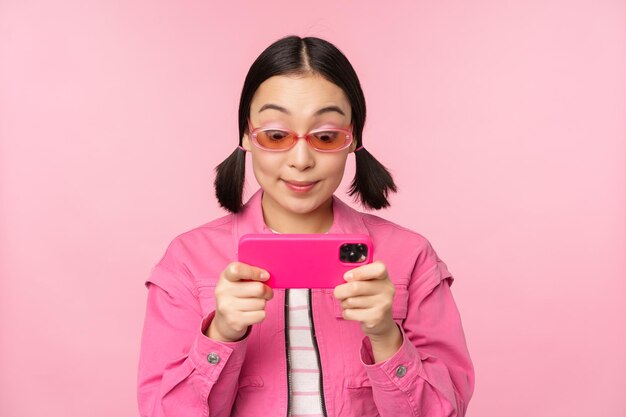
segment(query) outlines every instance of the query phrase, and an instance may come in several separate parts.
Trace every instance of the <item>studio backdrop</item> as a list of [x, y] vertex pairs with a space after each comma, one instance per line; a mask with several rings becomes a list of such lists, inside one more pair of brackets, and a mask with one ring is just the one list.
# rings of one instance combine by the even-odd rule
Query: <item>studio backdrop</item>
[[[469, 417], [625, 416], [624, 381], [626, 374], [626, 121], [626, 4], [622, 1], [366, 1], [268, 2], [154, 1], [2, 0], [0, 12], [0, 416], [138, 416], [136, 397], [137, 364], [147, 291], [143, 284], [173, 237], [225, 214], [216, 201], [213, 189], [214, 169], [238, 144], [237, 112], [243, 80], [253, 60], [271, 42], [290, 34], [325, 38], [344, 51], [359, 75], [368, 105], [363, 143], [393, 174], [400, 191], [391, 197], [392, 208], [374, 213], [417, 231], [429, 239], [455, 278], [453, 288], [476, 373], [476, 388], [467, 413]], [[345, 192], [355, 171], [352, 155], [338, 197], [360, 209]], [[249, 168], [245, 198], [258, 188]]]

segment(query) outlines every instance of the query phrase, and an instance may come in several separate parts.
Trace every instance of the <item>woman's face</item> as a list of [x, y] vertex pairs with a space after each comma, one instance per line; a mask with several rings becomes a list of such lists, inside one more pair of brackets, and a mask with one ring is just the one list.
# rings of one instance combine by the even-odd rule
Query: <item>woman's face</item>
[[[275, 152], [263, 150], [254, 145], [248, 135], [244, 134], [241, 145], [251, 153], [254, 175], [264, 191], [264, 208], [268, 206], [295, 214], [305, 214], [329, 208], [330, 198], [339, 185], [342, 179], [348, 154], [356, 148], [354, 139], [349, 148], [337, 152], [327, 153], [316, 151], [303, 139], [298, 139], [295, 145], [287, 151]], [[319, 127], [337, 127], [349, 129], [351, 118], [351, 106], [345, 94], [341, 88], [318, 75], [296, 76], [281, 76], [268, 77], [258, 88], [251, 103], [250, 120], [253, 128], [262, 127], [268, 125], [290, 129], [302, 135]], [[319, 110], [327, 107], [332, 108], [316, 115]]]

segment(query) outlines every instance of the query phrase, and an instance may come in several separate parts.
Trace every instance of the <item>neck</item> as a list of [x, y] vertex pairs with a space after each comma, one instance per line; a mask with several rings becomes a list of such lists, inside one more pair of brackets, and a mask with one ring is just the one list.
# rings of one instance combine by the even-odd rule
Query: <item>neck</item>
[[286, 210], [264, 194], [262, 198], [263, 217], [266, 225], [271, 229], [277, 232], [282, 233], [315, 234], [321, 234], [329, 231], [333, 223], [332, 197], [318, 208], [311, 212], [307, 213], [296, 213]]

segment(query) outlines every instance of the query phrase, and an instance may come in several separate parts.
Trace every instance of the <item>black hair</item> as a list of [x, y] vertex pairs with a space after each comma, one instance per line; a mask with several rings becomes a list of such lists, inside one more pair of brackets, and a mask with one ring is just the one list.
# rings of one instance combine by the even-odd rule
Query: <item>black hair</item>
[[[362, 135], [366, 114], [365, 98], [357, 75], [349, 61], [341, 51], [328, 41], [314, 37], [302, 37], [291, 35], [277, 40], [264, 50], [252, 64], [245, 79], [239, 104], [239, 147], [248, 127], [247, 122], [253, 97], [259, 86], [270, 77], [281, 75], [311, 75], [318, 74], [341, 88], [348, 98], [351, 105], [353, 135], [358, 149], [362, 144]], [[397, 188], [389, 171], [364, 148], [355, 152], [356, 164], [356, 173], [349, 190], [350, 197], [357, 194], [362, 206], [373, 209], [381, 209], [389, 206], [388, 195], [390, 191], [396, 192]], [[217, 198], [221, 206], [231, 212], [236, 213], [242, 208], [242, 198], [245, 175], [245, 151], [237, 147], [232, 154], [215, 168], [216, 176], [214, 183]]]

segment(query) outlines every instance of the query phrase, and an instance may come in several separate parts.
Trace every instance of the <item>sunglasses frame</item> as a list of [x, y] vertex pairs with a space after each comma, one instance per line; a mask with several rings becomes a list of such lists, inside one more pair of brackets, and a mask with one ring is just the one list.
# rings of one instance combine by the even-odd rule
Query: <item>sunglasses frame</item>
[[[282, 152], [287, 151], [294, 147], [298, 139], [304, 138], [310, 147], [318, 152], [329, 153], [339, 152], [349, 147], [354, 140], [352, 132], [352, 124], [350, 125], [350, 129], [331, 127], [333, 128], [321, 128], [312, 130], [300, 136], [297, 132], [286, 128], [278, 127], [265, 127], [261, 126], [254, 129], [249, 119], [248, 121], [249, 135], [254, 145], [263, 150], [271, 152]], [[263, 146], [258, 142], [257, 135], [259, 132], [268, 130], [278, 130], [292, 134], [297, 138], [292, 143], [288, 148], [280, 149], [267, 148]], [[325, 132], [328, 131], [340, 131], [346, 133], [347, 138], [344, 144], [340, 148], [329, 150], [316, 148], [312, 143], [310, 139], [310, 135], [319, 132]]]

